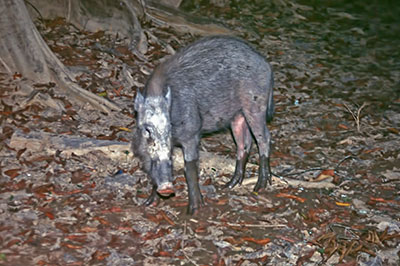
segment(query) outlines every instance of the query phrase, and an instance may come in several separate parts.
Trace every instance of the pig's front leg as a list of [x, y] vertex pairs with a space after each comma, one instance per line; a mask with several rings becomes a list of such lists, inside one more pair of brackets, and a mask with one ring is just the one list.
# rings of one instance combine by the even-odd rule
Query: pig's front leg
[[198, 160], [193, 160], [195, 161], [188, 161], [190, 162], [185, 161], [185, 175], [188, 188], [189, 205], [188, 206], [188, 214], [192, 215], [193, 214], [197, 212], [200, 208], [204, 206], [204, 204], [199, 185], [198, 168]]
[[185, 176], [188, 188], [189, 205], [188, 206], [188, 214], [192, 215], [197, 212], [200, 208], [204, 206], [204, 204], [199, 185], [198, 153], [199, 135], [189, 140], [182, 145], [183, 149], [185, 168]]
[[157, 186], [155, 185], [153, 185], [152, 190], [150, 195], [146, 200], [143, 205], [148, 206], [153, 205], [157, 205], [159, 198], [159, 196], [157, 192]]

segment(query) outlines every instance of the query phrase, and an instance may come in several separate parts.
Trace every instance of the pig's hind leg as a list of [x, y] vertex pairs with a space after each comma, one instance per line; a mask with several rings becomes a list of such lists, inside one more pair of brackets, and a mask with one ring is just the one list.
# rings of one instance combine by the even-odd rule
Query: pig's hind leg
[[256, 184], [253, 191], [258, 191], [261, 189], [266, 187], [267, 183], [271, 184], [270, 156], [270, 142], [271, 138], [270, 133], [266, 125], [266, 108], [267, 104], [255, 104], [248, 110], [243, 110], [246, 120], [255, 139], [256, 140], [259, 152], [259, 176]]
[[227, 188], [232, 188], [238, 184], [241, 184], [244, 178], [245, 170], [248, 157], [250, 152], [252, 141], [252, 137], [248, 126], [243, 114], [238, 114], [231, 123], [231, 128], [232, 132], [237, 148], [237, 154], [236, 165], [234, 174], [232, 178], [225, 186]]

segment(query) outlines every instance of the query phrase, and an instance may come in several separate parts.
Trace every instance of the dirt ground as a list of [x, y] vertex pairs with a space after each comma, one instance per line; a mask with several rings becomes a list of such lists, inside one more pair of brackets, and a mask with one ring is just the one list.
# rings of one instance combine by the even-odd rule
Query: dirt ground
[[65, 95], [59, 94], [54, 84], [35, 84], [35, 90], [29, 89], [23, 76], [0, 74], [0, 265], [400, 265], [400, 49], [398, 6], [387, 4], [338, 1], [315, 5], [313, 1], [251, 1], [242, 5], [229, 4], [183, 7], [186, 11], [218, 20], [247, 40], [269, 60], [274, 68], [276, 113], [270, 127], [273, 139], [271, 165], [274, 176], [272, 185], [258, 193], [252, 192], [258, 169], [257, 148], [253, 146], [244, 184], [231, 190], [222, 188], [234, 171], [235, 147], [229, 131], [206, 136], [201, 140], [201, 189], [207, 206], [194, 216], [187, 216], [187, 192], [180, 151], [176, 151], [174, 170], [176, 192], [174, 197], [161, 200], [157, 206], [141, 206], [152, 189], [149, 180], [140, 169], [140, 164], [130, 151], [131, 129], [134, 125], [133, 102], [136, 91], [144, 86], [146, 79], [159, 59], [169, 54], [166, 44], [176, 50], [200, 37], [176, 32], [172, 29], [144, 22], [143, 27], [149, 40], [149, 49], [142, 59], [128, 51], [125, 41], [104, 32], [91, 33], [78, 30], [61, 19], [36, 22], [48, 45], [73, 72], [79, 85], [118, 104], [124, 109], [120, 114], [106, 115], [87, 106], [80, 108]]

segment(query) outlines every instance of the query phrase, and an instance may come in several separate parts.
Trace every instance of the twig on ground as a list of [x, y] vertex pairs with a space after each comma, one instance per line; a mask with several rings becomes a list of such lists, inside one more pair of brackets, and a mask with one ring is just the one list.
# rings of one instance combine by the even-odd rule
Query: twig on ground
[[[325, 185], [327, 189], [328, 188], [335, 187], [335, 185], [331, 183], [333, 178], [322, 181], [316, 182], [305, 181], [288, 178], [290, 176], [297, 175], [301, 175], [308, 172], [317, 171], [323, 171], [332, 168], [315, 167], [317, 168], [311, 168], [301, 171], [292, 173], [284, 174], [279, 174], [271, 173], [271, 174], [287, 184], [296, 187], [303, 186], [307, 188], [323, 188]], [[338, 169], [342, 163], [349, 159], [356, 159], [357, 157], [350, 155], [349, 155], [340, 160], [333, 169], [335, 174], [337, 174]], [[251, 184], [256, 182], [257, 181], [257, 177], [251, 177], [253, 178], [244, 179], [243, 184]]]
[[355, 112], [352, 111], [349, 106], [345, 103], [344, 104], [344, 105], [349, 113], [351, 114], [355, 122], [356, 122], [357, 130], [360, 134], [361, 130], [360, 128], [360, 124], [361, 116], [360, 118], [361, 112], [361, 111], [366, 105], [367, 107], [367, 103], [364, 102], [360, 108]]
[[245, 223], [241, 224], [239, 223], [221, 222], [210, 220], [208, 220], [208, 222], [216, 225], [221, 225], [235, 227], [242, 227], [261, 228], [268, 228], [283, 227], [287, 227], [287, 225], [283, 224], [269, 224], [265, 223], [257, 224], [249, 224]]
[[357, 157], [350, 155], [348, 156], [347, 156], [337, 163], [336, 168], [335, 166], [334, 171], [336, 174], [338, 169], [342, 163], [349, 159], [356, 159]]
[[272, 175], [282, 179], [283, 178], [290, 176], [296, 175], [300, 175], [308, 172], [321, 170], [325, 170], [327, 168], [315, 167], [317, 168], [312, 168], [304, 170], [299, 172], [291, 173], [283, 175], [279, 175], [274, 173], [272, 173]]
[[198, 264], [187, 255], [184, 248], [184, 243], [186, 235], [187, 227], [187, 223], [185, 219], [184, 225], [184, 229], [183, 236], [181, 244], [181, 250], [185, 258], [193, 264], [193, 265], [198, 266]]

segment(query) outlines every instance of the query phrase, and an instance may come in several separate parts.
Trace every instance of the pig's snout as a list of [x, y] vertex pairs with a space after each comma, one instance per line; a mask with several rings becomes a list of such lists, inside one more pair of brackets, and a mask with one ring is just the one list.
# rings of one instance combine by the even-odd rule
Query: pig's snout
[[172, 182], [166, 182], [159, 185], [158, 184], [157, 191], [158, 193], [163, 196], [169, 196], [174, 193], [173, 185]]
[[175, 192], [174, 191], [172, 181], [172, 167], [171, 162], [167, 160], [162, 160], [164, 161], [155, 161], [152, 166], [152, 176], [153, 184], [156, 184], [158, 193], [163, 196], [168, 196]]

